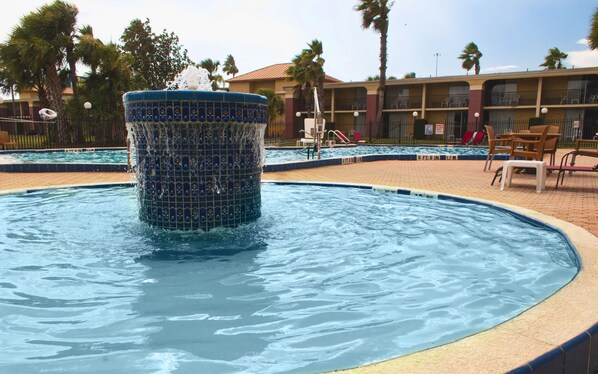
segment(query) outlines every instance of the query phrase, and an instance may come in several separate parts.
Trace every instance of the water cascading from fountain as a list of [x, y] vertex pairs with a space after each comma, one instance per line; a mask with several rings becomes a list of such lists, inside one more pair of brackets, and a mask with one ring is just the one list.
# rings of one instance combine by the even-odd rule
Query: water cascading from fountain
[[164, 91], [129, 92], [124, 95], [127, 127], [132, 148], [135, 155], [140, 219], [155, 227], [177, 230], [209, 230], [216, 227], [232, 227], [255, 220], [261, 216], [261, 168], [265, 157], [263, 140], [267, 119], [267, 98], [258, 95], [222, 92], [211, 92], [211, 85], [205, 70], [189, 67], [176, 77]]

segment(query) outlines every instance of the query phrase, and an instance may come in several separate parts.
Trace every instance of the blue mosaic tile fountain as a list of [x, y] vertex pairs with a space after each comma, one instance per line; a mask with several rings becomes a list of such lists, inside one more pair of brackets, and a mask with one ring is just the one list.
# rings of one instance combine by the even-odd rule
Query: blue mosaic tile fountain
[[223, 92], [208, 92], [185, 90], [127, 92], [123, 98], [132, 150], [135, 154], [140, 219], [155, 227], [176, 230], [209, 230], [216, 227], [233, 227], [258, 219], [261, 214], [261, 169], [264, 152], [263, 137], [267, 121], [267, 99], [259, 95]]

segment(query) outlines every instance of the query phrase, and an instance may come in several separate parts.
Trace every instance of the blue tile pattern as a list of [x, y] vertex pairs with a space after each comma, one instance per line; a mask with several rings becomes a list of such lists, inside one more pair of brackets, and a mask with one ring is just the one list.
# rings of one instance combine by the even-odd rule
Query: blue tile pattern
[[216, 227], [233, 227], [259, 218], [261, 214], [261, 167], [263, 147], [263, 135], [267, 120], [267, 103], [265, 98], [257, 95], [214, 92], [177, 91], [128, 92], [124, 97], [127, 125], [137, 160], [138, 195], [140, 219], [155, 227], [177, 230], [209, 230]]

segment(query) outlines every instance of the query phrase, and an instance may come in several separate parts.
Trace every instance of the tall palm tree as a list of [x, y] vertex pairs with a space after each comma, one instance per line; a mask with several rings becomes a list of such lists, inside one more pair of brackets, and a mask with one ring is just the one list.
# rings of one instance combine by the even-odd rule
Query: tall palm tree
[[311, 88], [312, 87], [309, 75], [308, 69], [304, 63], [303, 52], [295, 56], [292, 61], [293, 65], [289, 66], [285, 72], [288, 76], [287, 80], [298, 82], [296, 87], [305, 101], [305, 109], [307, 110], [308, 114], [311, 113], [313, 100], [310, 94]]
[[295, 56], [292, 61], [293, 65], [289, 67], [286, 71], [289, 80], [294, 80], [297, 82], [306, 102], [306, 108], [309, 114], [313, 107], [313, 96], [311, 93], [311, 88], [317, 88], [317, 95], [319, 103], [323, 104], [323, 98], [325, 73], [323, 66], [326, 60], [322, 57], [323, 51], [323, 45], [321, 41], [314, 39], [308, 45], [309, 48], [303, 49], [301, 53]]
[[223, 72], [227, 74], [232, 75], [234, 79], [235, 76], [239, 71], [237, 67], [233, 56], [229, 54], [226, 58], [223, 67]]
[[595, 50], [593, 49], [598, 49], [598, 9], [597, 7], [593, 14], [592, 21], [589, 35], [588, 36], [588, 40], [590, 49]]
[[[21, 19], [21, 23], [14, 28], [5, 44], [0, 45], [0, 62], [9, 72], [16, 82], [24, 84], [27, 80], [38, 85], [39, 93], [46, 95], [51, 108], [57, 112], [58, 116], [55, 121], [58, 135], [58, 141], [64, 145], [67, 141], [67, 135], [66, 122], [64, 118], [64, 104], [62, 100], [63, 84], [59, 74], [60, 70], [68, 66], [67, 55], [70, 41], [74, 33], [76, 18], [78, 11], [76, 7], [58, 0], [51, 4], [43, 6], [36, 11], [25, 16]], [[20, 70], [25, 66], [26, 70]]]
[[222, 75], [218, 74], [218, 71], [220, 67], [220, 62], [217, 60], [213, 60], [209, 58], [200, 61], [199, 66], [207, 70], [208, 72], [208, 79], [210, 79], [212, 86], [212, 88], [214, 91], [218, 89], [218, 84], [224, 82]]
[[480, 60], [483, 55], [474, 42], [469, 42], [465, 47], [461, 54], [458, 58], [464, 61], [462, 62], [462, 66], [468, 73], [473, 67], [476, 75], [480, 74]]
[[566, 68], [563, 64], [562, 60], [566, 59], [569, 55], [563, 52], [562, 52], [556, 47], [549, 49], [549, 54], [545, 58], [545, 63], [538, 65], [544, 67], [548, 70], [559, 69], [564, 69]]
[[79, 29], [79, 34], [77, 37], [78, 41], [75, 50], [77, 58], [84, 64], [90, 67], [92, 75], [96, 73], [100, 62], [100, 50], [103, 46], [102, 42], [94, 37], [92, 26], [86, 25]]
[[382, 113], [384, 102], [386, 78], [387, 60], [387, 38], [389, 22], [389, 13], [391, 8], [394, 4], [394, 1], [382, 0], [360, 0], [354, 9], [362, 13], [362, 28], [367, 29], [371, 27], [380, 34], [380, 51], [379, 55], [380, 59], [378, 95], [378, 105], [376, 117], [376, 123], [379, 125], [378, 130], [382, 129], [382, 124], [383, 118]]

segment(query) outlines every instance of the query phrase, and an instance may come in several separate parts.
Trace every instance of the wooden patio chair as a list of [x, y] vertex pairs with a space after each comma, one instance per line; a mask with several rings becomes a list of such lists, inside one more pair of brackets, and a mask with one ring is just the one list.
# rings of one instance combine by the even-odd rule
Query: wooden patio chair
[[512, 139], [510, 154], [511, 158], [520, 157], [531, 160], [542, 161], [544, 156], [544, 149], [547, 135], [550, 129], [550, 126], [543, 125], [545, 126], [531, 126], [529, 131], [533, 133], [536, 132], [541, 134], [537, 140], [532, 140], [518, 139], [516, 138]]
[[493, 126], [489, 125], [485, 125], [486, 130], [488, 138], [489, 149], [484, 168], [484, 172], [491, 169], [492, 162], [495, 154], [501, 154], [499, 153], [510, 154], [511, 152], [511, 144], [513, 140], [512, 138], [507, 138], [497, 139], [494, 132]]
[[[558, 147], [559, 137], [551, 137], [546, 139], [544, 150], [544, 155], [550, 154], [549, 165], [554, 165], [555, 163], [556, 151]], [[549, 126], [549, 130], [548, 133], [560, 133], [560, 126]], [[530, 132], [538, 132], [538, 133], [543, 131], [543, 126], [530, 126]]]

